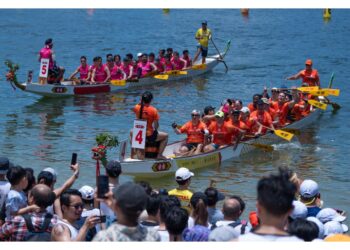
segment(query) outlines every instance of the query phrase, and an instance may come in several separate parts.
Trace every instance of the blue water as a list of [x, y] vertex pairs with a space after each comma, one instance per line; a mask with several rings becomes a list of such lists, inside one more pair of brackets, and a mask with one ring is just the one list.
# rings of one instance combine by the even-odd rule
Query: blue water
[[[349, 127], [349, 88], [350, 28], [350, 10], [333, 10], [331, 21], [325, 22], [322, 17], [322, 10], [286, 10], [252, 9], [248, 18], [242, 17], [239, 10], [171, 10], [169, 14], [164, 14], [161, 9], [149, 10], [96, 10], [90, 13], [86, 10], [54, 10], [0, 10], [0, 63], [0, 105], [1, 109], [0, 124], [0, 154], [8, 156], [14, 163], [34, 168], [36, 173], [49, 165], [59, 172], [58, 183], [62, 183], [70, 175], [69, 164], [72, 152], [77, 152], [81, 168], [81, 173], [75, 187], [87, 184], [94, 185], [95, 163], [91, 158], [95, 135], [102, 132], [109, 132], [124, 140], [134, 117], [131, 109], [139, 100], [140, 93], [145, 89], [129, 91], [120, 94], [54, 99], [47, 99], [18, 90], [14, 91], [5, 81], [5, 66], [1, 63], [7, 58], [20, 64], [19, 78], [25, 80], [27, 70], [33, 69], [36, 77], [38, 69], [37, 54], [46, 39], [52, 36], [58, 63], [66, 68], [66, 76], [76, 69], [81, 55], [86, 55], [89, 61], [98, 54], [104, 58], [107, 53], [120, 54], [144, 52], [156, 52], [161, 48], [172, 47], [177, 50], [189, 49], [192, 56], [195, 51], [196, 42], [194, 36], [203, 18], [207, 19], [217, 46], [222, 49], [228, 39], [232, 40], [231, 49], [225, 59], [230, 71], [225, 75], [224, 65], [220, 65], [207, 75], [187, 82], [177, 82], [167, 86], [157, 86], [150, 88], [155, 97], [153, 105], [160, 110], [160, 130], [170, 133], [170, 141], [178, 140], [180, 136], [174, 134], [170, 126], [173, 120], [180, 124], [190, 119], [191, 109], [202, 109], [209, 104], [219, 108], [221, 100], [228, 97], [242, 99], [246, 105], [255, 93], [260, 93], [264, 87], [300, 85], [299, 81], [292, 82], [283, 80], [302, 69], [306, 58], [311, 58], [319, 72], [322, 86], [327, 86], [331, 73], [335, 73], [334, 88], [341, 88], [341, 95], [332, 99], [341, 105], [342, 109], [335, 113], [329, 108], [317, 122], [303, 131], [301, 137], [292, 143], [278, 145], [275, 152], [267, 154], [259, 151], [237, 160], [226, 162], [222, 165], [197, 171], [190, 186], [194, 191], [204, 190], [212, 178], [217, 181], [217, 187], [227, 194], [240, 194], [247, 202], [248, 211], [255, 207], [255, 187], [259, 178], [276, 170], [280, 166], [290, 166], [303, 178], [311, 178], [317, 181], [326, 206], [349, 210], [350, 204], [349, 178], [350, 172], [348, 163], [350, 138]], [[170, 177], [151, 182], [152, 186], [170, 189], [176, 185]], [[116, 158], [116, 149], [109, 152], [109, 158]], [[209, 54], [215, 54], [215, 48], [210, 45]], [[131, 180], [129, 176], [122, 176], [120, 181]]]

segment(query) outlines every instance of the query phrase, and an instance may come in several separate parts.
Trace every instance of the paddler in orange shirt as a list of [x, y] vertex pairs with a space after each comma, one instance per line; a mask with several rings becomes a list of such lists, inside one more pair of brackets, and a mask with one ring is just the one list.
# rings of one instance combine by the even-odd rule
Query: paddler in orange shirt
[[236, 142], [238, 138], [241, 138], [241, 136], [245, 135], [249, 128], [240, 118], [241, 114], [241, 111], [239, 110], [232, 110], [230, 113], [229, 120], [225, 122], [232, 132], [231, 135], [231, 143], [232, 143]]
[[215, 114], [215, 121], [211, 123], [208, 129], [210, 134], [212, 135], [212, 143], [209, 144], [204, 147], [204, 152], [210, 152], [228, 145], [232, 143], [231, 136], [234, 130], [234, 128], [229, 126], [228, 125], [225, 121], [225, 114], [221, 111], [217, 111]]
[[256, 136], [267, 133], [267, 127], [271, 130], [275, 130], [271, 116], [267, 111], [266, 113], [264, 106], [264, 102], [260, 99], [257, 103], [257, 110], [251, 113], [250, 116], [250, 120], [252, 124], [251, 130], [254, 135]]
[[316, 69], [312, 69], [312, 64], [313, 64], [311, 59], [307, 59], [305, 63], [305, 69], [294, 75], [286, 78], [286, 80], [296, 80], [302, 78], [303, 83], [307, 83], [309, 87], [310, 86], [320, 86], [320, 81], [319, 77], [318, 72]]
[[204, 139], [205, 139], [204, 135], [208, 135], [209, 133], [206, 126], [204, 122], [201, 121], [200, 116], [200, 111], [194, 109], [191, 113], [192, 119], [193, 120], [189, 121], [179, 128], [177, 128], [177, 124], [175, 123], [172, 124], [173, 129], [176, 134], [186, 133], [187, 135], [186, 144], [182, 145], [179, 150], [179, 152], [175, 152], [180, 155], [180, 154], [184, 155], [184, 154], [193, 152], [193, 154], [198, 154], [202, 151], [204, 143]]

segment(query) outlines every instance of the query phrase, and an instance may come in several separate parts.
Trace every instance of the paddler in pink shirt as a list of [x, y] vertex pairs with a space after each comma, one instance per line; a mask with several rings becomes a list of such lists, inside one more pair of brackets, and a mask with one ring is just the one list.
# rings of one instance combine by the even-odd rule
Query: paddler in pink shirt
[[123, 66], [122, 65], [121, 57], [118, 53], [117, 55], [114, 55], [114, 61], [115, 65], [117, 65], [119, 67]]
[[147, 76], [148, 74], [157, 70], [157, 67], [153, 64], [155, 63], [148, 62], [148, 58], [147, 54], [143, 54], [141, 57], [141, 62], [138, 63], [138, 78], [141, 78]]
[[127, 59], [129, 58], [125, 58], [124, 57], [123, 62], [121, 66], [122, 71], [123, 70], [126, 75], [126, 79], [131, 79], [133, 75], [133, 67], [131, 63], [131, 60]]
[[170, 61], [171, 59], [169, 55], [167, 55], [165, 56], [165, 60], [164, 67], [166, 72], [169, 71], [170, 71], [174, 70], [174, 66], [172, 62]]
[[106, 64], [110, 72], [110, 80], [119, 80], [126, 79], [126, 74], [122, 71], [121, 67], [118, 67], [115, 63], [113, 58], [109, 57], [107, 62]]
[[188, 68], [192, 66], [192, 60], [189, 56], [189, 52], [188, 50], [184, 50], [183, 53], [182, 59], [186, 61], [187, 62], [187, 66], [186, 67]]
[[79, 73], [80, 74], [79, 83], [82, 84], [86, 84], [89, 80], [91, 76], [92, 71], [90, 66], [87, 63], [87, 59], [85, 56], [81, 56], [80, 58], [80, 62], [81, 64], [72, 74], [69, 78], [69, 80], [73, 80], [74, 76]]
[[161, 63], [165, 63], [165, 51], [166, 50], [163, 49], [159, 50], [158, 59], [159, 59]]
[[173, 59], [172, 57], [171, 61], [173, 65], [175, 70], [182, 70], [182, 69], [187, 67], [187, 62], [183, 59], [179, 57], [179, 54], [176, 50], [173, 54]]
[[107, 66], [103, 65], [102, 64], [102, 58], [100, 57], [95, 57], [93, 60], [94, 64], [92, 73], [92, 77], [91, 82], [94, 84], [102, 83], [106, 83], [110, 78], [110, 72]]

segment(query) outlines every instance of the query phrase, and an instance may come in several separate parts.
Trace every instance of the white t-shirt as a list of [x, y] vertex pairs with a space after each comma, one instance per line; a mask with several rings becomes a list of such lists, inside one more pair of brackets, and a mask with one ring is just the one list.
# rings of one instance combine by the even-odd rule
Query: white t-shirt
[[[193, 218], [190, 216], [189, 215], [188, 222], [188, 227], [189, 229], [195, 226], [195, 222]], [[211, 229], [212, 225], [212, 223], [211, 225], [208, 221], [208, 229]]]
[[304, 241], [300, 239], [295, 236], [285, 235], [287, 236], [279, 235], [263, 234], [259, 234], [251, 232], [248, 233], [243, 235], [241, 235], [239, 236], [238, 241], [252, 242], [259, 241], [291, 241], [302, 242]]
[[158, 232], [161, 238], [161, 242], [169, 242], [170, 238], [169, 239], [169, 234], [167, 230], [158, 230]]
[[10, 190], [11, 186], [11, 184], [7, 181], [0, 181], [0, 209], [1, 209], [6, 199], [6, 197]]

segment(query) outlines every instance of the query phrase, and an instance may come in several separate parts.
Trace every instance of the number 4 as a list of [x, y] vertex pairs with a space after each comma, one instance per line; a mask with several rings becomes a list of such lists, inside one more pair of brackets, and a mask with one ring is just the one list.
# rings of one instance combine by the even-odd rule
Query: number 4
[[135, 140], [139, 142], [139, 144], [142, 144], [143, 139], [142, 134], [143, 136], [142, 130], [139, 130], [139, 131], [136, 136], [135, 139]]

